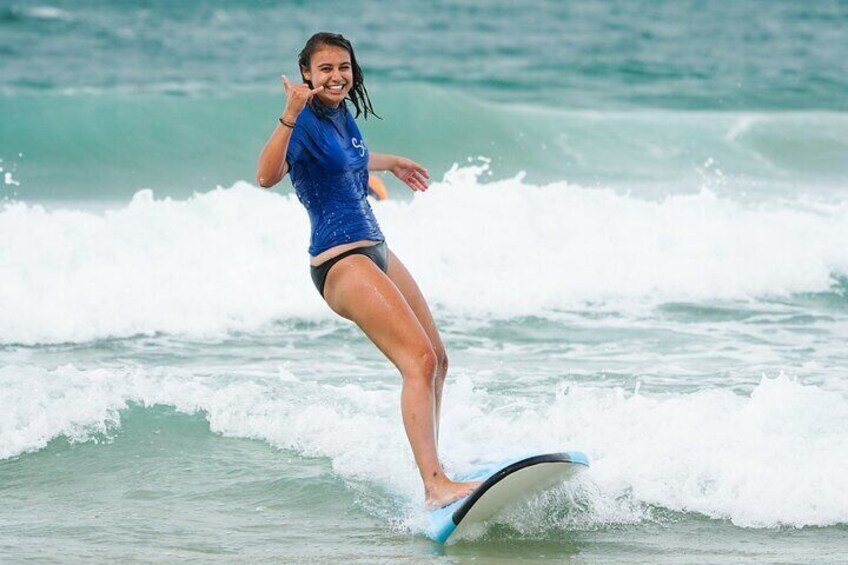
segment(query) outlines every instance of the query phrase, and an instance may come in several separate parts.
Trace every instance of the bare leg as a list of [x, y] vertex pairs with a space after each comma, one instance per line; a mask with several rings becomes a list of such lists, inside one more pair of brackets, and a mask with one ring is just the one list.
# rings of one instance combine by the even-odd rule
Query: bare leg
[[389, 249], [388, 276], [402, 294], [426, 333], [437, 358], [437, 363], [435, 379], [435, 418], [436, 440], [438, 446], [440, 418], [442, 401], [442, 393], [448, 369], [448, 360], [446, 351], [429, 307], [423, 295], [416, 282], [399, 258]]
[[409, 304], [393, 282], [369, 259], [361, 255], [352, 255], [341, 260], [329, 271], [325, 286], [325, 300], [336, 313], [355, 322], [381, 351], [396, 365], [403, 378], [401, 405], [404, 426], [425, 488], [425, 505], [430, 508], [438, 508], [470, 493], [479, 483], [458, 483], [448, 479], [438, 459], [436, 440], [436, 371], [438, 360], [428, 336]]

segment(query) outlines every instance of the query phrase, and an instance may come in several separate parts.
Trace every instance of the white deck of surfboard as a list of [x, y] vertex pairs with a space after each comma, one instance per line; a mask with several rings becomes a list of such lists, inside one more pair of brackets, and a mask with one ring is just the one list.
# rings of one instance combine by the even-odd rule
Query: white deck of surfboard
[[588, 458], [582, 452], [570, 451], [525, 457], [487, 465], [464, 477], [460, 480], [483, 480], [483, 484], [469, 496], [441, 509], [429, 513], [430, 526], [425, 533], [433, 540], [442, 543], [462, 537], [470, 531], [485, 528], [485, 523], [506, 508], [520, 503], [532, 496], [552, 487], [565, 483], [588, 466]]

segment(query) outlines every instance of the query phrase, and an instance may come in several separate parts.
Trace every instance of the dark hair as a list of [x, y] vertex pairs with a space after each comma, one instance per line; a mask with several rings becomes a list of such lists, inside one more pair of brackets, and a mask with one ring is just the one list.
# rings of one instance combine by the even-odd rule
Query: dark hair
[[[314, 89], [312, 82], [303, 78], [303, 69], [310, 69], [311, 57], [322, 45], [334, 46], [346, 49], [350, 55], [353, 74], [353, 86], [347, 95], [356, 109], [355, 118], [363, 112], [366, 119], [370, 113], [380, 119], [383, 119], [374, 112], [371, 102], [364, 84], [363, 72], [356, 60], [353, 48], [350, 42], [340, 34], [325, 32], [320, 32], [311, 36], [298, 56], [298, 63], [303, 81]], [[324, 114], [314, 103], [315, 99], [313, 98], [312, 106], [313, 110], [317, 109], [319, 114]]]

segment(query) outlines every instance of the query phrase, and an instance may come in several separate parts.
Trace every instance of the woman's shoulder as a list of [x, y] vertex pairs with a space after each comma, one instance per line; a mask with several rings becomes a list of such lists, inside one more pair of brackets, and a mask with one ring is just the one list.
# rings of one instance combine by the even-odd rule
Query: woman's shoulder
[[301, 112], [296, 121], [292, 134], [290, 145], [310, 145], [319, 142], [324, 136], [321, 131], [322, 125], [312, 109], [308, 104]]
[[301, 112], [296, 122], [296, 126], [299, 125], [306, 128], [315, 127], [317, 124], [318, 119], [314, 111], [308, 103]]

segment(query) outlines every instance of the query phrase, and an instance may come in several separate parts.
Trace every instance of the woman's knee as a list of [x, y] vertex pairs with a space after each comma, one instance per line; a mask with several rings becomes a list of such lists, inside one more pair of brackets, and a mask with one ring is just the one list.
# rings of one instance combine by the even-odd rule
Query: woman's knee
[[439, 359], [435, 351], [432, 347], [422, 347], [410, 355], [401, 370], [402, 374], [405, 379], [410, 378], [423, 380], [429, 384], [433, 382], [438, 377]]
[[436, 379], [440, 382], [444, 382], [446, 375], [448, 371], [448, 358], [445, 349], [441, 348], [435, 351], [436, 359]]

